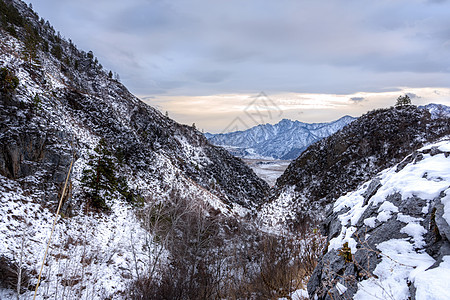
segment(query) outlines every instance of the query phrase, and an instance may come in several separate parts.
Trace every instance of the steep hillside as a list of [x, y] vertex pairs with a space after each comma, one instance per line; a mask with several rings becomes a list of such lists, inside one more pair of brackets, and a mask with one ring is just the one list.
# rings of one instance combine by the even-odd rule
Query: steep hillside
[[442, 136], [450, 134], [449, 118], [433, 118], [428, 110], [412, 106], [404, 107], [374, 110], [364, 115], [333, 135], [312, 145], [295, 160], [289, 166], [282, 176], [277, 180], [272, 201], [264, 205], [261, 210], [260, 215], [265, 224], [275, 225], [286, 220], [292, 225], [300, 223], [306, 218], [317, 220], [323, 217], [329, 206], [340, 196], [354, 189], [363, 182], [371, 178], [380, 171], [397, 163], [406, 155], [426, 143], [437, 139]]
[[[0, 271], [0, 299], [15, 298], [14, 291], [19, 269], [23, 276], [21, 291], [28, 298], [35, 284], [59, 199], [63, 198], [63, 204], [44, 272], [42, 286], [37, 297], [67, 298], [124, 299], [131, 284], [140, 278], [139, 274], [157, 273], [160, 261], [172, 262], [171, 250], [149, 228], [155, 225], [155, 209], [169, 211], [184, 201], [186, 213], [173, 216], [169, 220], [178, 234], [189, 225], [175, 225], [178, 220], [188, 220], [243, 215], [261, 204], [268, 191], [268, 185], [256, 176], [244, 163], [221, 148], [211, 145], [202, 134], [191, 127], [178, 124], [142, 102], [134, 96], [99, 63], [92, 52], [79, 51], [70, 40], [66, 40], [24, 3], [17, 0], [1, 0], [0, 57]], [[63, 195], [64, 182], [73, 162], [73, 167], [67, 190]], [[200, 257], [199, 253], [186, 251], [194, 257]], [[194, 211], [201, 211], [194, 219]]]
[[353, 121], [355, 118], [348, 116], [344, 116], [338, 120], [327, 123], [306, 123], [284, 119], [275, 125], [269, 124], [259, 125], [243, 131], [220, 134], [205, 134], [210, 142], [216, 145], [224, 146], [228, 148], [230, 152], [240, 157], [271, 157], [271, 158], [288, 160], [297, 158], [307, 147], [313, 143], [334, 133]]
[[[249, 208], [260, 202], [267, 188], [264, 182], [258, 179], [249, 168], [220, 148], [210, 145], [200, 133], [191, 127], [178, 124], [140, 101], [128, 92], [122, 84], [108, 76], [92, 53], [87, 53], [77, 50], [73, 44], [60, 38], [48, 24], [41, 21], [21, 2], [14, 2], [20, 11], [29, 18], [22, 20], [24, 27], [16, 26], [16, 35], [19, 41], [3, 31], [1, 43], [2, 67], [19, 79], [19, 84], [15, 92], [8, 95], [2, 93], [3, 145], [1, 174], [11, 178], [24, 178], [37, 170], [27, 166], [37, 163], [46, 162], [47, 154], [52, 144], [60, 144], [82, 155], [82, 150], [94, 148], [100, 139], [104, 139], [109, 149], [120, 156], [120, 161], [134, 170], [137, 174], [143, 165], [146, 173], [153, 173], [152, 178], [169, 175], [166, 169], [156, 165], [166, 160], [168, 164], [167, 169], [175, 168], [183, 176], [213, 193], [228, 203], [238, 203]], [[68, 167], [70, 155], [60, 152], [62, 167]], [[25, 147], [28, 143], [32, 143], [31, 147]]]
[[325, 233], [328, 237], [328, 248], [308, 283], [308, 291], [311, 299], [449, 299], [450, 267], [450, 140], [446, 139], [413, 152], [398, 164], [379, 173], [375, 178], [360, 185], [358, 189], [338, 198], [334, 204], [331, 214], [327, 219]]

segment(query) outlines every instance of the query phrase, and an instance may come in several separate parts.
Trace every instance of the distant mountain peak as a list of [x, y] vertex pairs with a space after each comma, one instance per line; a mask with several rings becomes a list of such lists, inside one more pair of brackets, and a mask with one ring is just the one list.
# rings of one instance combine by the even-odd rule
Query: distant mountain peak
[[297, 120], [283, 119], [275, 124], [261, 124], [246, 130], [220, 134], [214, 134], [206, 133], [205, 136], [214, 144], [228, 148], [231, 153], [237, 156], [244, 157], [253, 157], [257, 156], [262, 157], [280, 159], [294, 159], [311, 144], [336, 132], [354, 120], [355, 118], [347, 115], [339, 119], [331, 122], [319, 123], [305, 123]]

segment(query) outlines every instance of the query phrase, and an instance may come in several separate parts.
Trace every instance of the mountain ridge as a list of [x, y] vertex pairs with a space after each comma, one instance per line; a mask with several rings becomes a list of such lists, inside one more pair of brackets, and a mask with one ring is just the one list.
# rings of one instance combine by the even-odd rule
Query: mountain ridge
[[[63, 38], [23, 2], [18, 0], [0, 0], [0, 137], [0, 299], [15, 299], [21, 293], [23, 298], [30, 298], [36, 284], [43, 253], [60, 199], [62, 206], [44, 269], [45, 277], [38, 292], [38, 299], [48, 297], [59, 298], [63, 290], [67, 298], [125, 299], [140, 276], [150, 276], [152, 270], [163, 273], [177, 263], [186, 270], [190, 258], [194, 269], [200, 266], [199, 257], [210, 255], [222, 238], [239, 226], [243, 230], [240, 220], [262, 203], [268, 192], [268, 185], [245, 164], [222, 148], [210, 144], [202, 134], [192, 127], [176, 123], [134, 96], [98, 62], [93, 53], [80, 50], [69, 40]], [[202, 242], [211, 243], [210, 249], [190, 247], [195, 239], [190, 237], [182, 254], [173, 252], [176, 246], [162, 242], [154, 220], [165, 217], [163, 221], [174, 225], [173, 244], [182, 237], [187, 238], [194, 234], [185, 230], [208, 223], [208, 234], [214, 233], [215, 241], [204, 233]], [[73, 161], [73, 166], [65, 195], [62, 188]], [[185, 284], [189, 277], [180, 271], [180, 284]], [[180, 214], [165, 218], [168, 211]], [[22, 273], [23, 281], [18, 280], [17, 269]], [[235, 222], [230, 225], [225, 223], [228, 217]], [[198, 280], [191, 277], [190, 284]]]
[[275, 124], [260, 124], [246, 130], [227, 133], [214, 134], [206, 133], [205, 135], [209, 141], [216, 145], [224, 146], [232, 153], [240, 157], [246, 157], [250, 158], [255, 156], [268, 157], [278, 159], [294, 159], [311, 144], [339, 130], [346, 125], [352, 122], [355, 118], [347, 115], [342, 117], [335, 121], [318, 123], [306, 123], [296, 120], [283, 119], [279, 122]]
[[[399, 259], [403, 265], [384, 268], [387, 280], [399, 280], [405, 298], [422, 292], [424, 298], [434, 292], [414, 289], [430, 282], [426, 277], [440, 270], [448, 277], [449, 226], [444, 226], [443, 216], [450, 203], [448, 186], [450, 181], [450, 143], [446, 141], [416, 149], [450, 133], [448, 117], [412, 106], [377, 110], [367, 113], [335, 133], [312, 144], [291, 164], [272, 190], [238, 158], [234, 157], [221, 147], [212, 145], [195, 128], [177, 123], [141, 101], [105, 70], [91, 52], [84, 52], [63, 38], [21, 0], [0, 0], [0, 226], [0, 299], [32, 298], [40, 267], [44, 270], [37, 298], [96, 299], [286, 299], [304, 296], [307, 277], [312, 273], [308, 289], [311, 298], [334, 299], [347, 292], [343, 297], [351, 297], [360, 283], [370, 287], [378, 273], [373, 269], [387, 262], [376, 250], [391, 257], [390, 247], [364, 252], [366, 244], [357, 244], [355, 233], [370, 232], [370, 247], [389, 241], [393, 230], [406, 250]], [[397, 271], [410, 263], [401, 259], [426, 254], [433, 258], [426, 257], [429, 269], [410, 267], [406, 276], [392, 276], [389, 270]], [[66, 194], [62, 188], [73, 161]], [[323, 219], [320, 230], [307, 226]], [[49, 250], [46, 261], [41, 261], [48, 242]], [[62, 206], [59, 216], [55, 214], [60, 198]], [[325, 233], [330, 243], [326, 245], [320, 232]], [[53, 239], [49, 240], [54, 219], [55, 223]], [[418, 273], [417, 281], [407, 277]], [[294, 129], [286, 119], [284, 126]], [[369, 261], [370, 268], [360, 270]], [[435, 190], [424, 188], [423, 182]]]
[[[262, 199], [262, 194], [256, 195], [268, 188], [243, 163], [229, 155], [223, 149], [210, 145], [200, 132], [188, 126], [179, 124], [163, 115], [157, 110], [145, 104], [132, 94], [118, 81], [110, 77], [91, 52], [79, 51], [71, 41], [66, 41], [60, 37], [50, 25], [40, 20], [27, 6], [15, 1], [8, 1], [18, 7], [26, 26], [35, 27], [40, 37], [17, 26], [16, 35], [25, 41], [35, 39], [31, 45], [14, 44], [13, 40], [2, 39], [4, 50], [12, 43], [17, 52], [29, 55], [29, 62], [22, 62], [13, 56], [14, 52], [8, 53], [2, 66], [8, 66], [13, 73], [17, 71], [20, 82], [15, 96], [1, 97], [8, 108], [18, 104], [29, 108], [29, 118], [35, 117], [38, 122], [46, 118], [45, 114], [60, 114], [58, 122], [74, 133], [75, 145], [84, 146], [80, 136], [72, 129], [80, 127], [84, 135], [91, 135], [96, 140], [103, 138], [111, 145], [114, 151], [119, 151], [124, 158], [135, 164], [141, 164], [145, 161], [151, 166], [151, 156], [165, 154], [173, 166], [177, 167], [192, 180], [213, 193], [222, 194], [223, 199], [230, 204], [234, 202], [248, 206], [244, 190], [249, 186], [237, 184], [223, 184], [228, 180], [239, 180], [240, 176], [229, 176], [229, 170], [239, 169], [242, 177], [249, 175], [248, 179], [256, 184], [254, 191], [256, 198]], [[224, 160], [219, 164], [230, 168], [217, 168], [213, 162], [219, 158]], [[233, 186], [238, 189], [245, 189], [231, 196]], [[70, 116], [72, 120], [63, 120], [63, 115]], [[194, 156], [193, 148], [199, 148]], [[5, 157], [2, 162], [8, 162], [9, 158]], [[3, 173], [11, 175], [5, 168]], [[220, 176], [214, 176], [218, 172], [222, 172]]]
[[368, 180], [378, 172], [399, 162], [404, 156], [420, 147], [425, 143], [435, 140], [450, 133], [448, 117], [434, 118], [428, 110], [411, 105], [406, 107], [395, 107], [370, 111], [336, 133], [313, 144], [288, 166], [286, 170], [277, 180], [272, 192], [271, 200], [263, 204], [259, 214], [263, 221], [273, 225], [301, 223], [306, 220], [320, 221], [325, 215], [330, 205], [340, 196], [354, 189], [363, 181]]

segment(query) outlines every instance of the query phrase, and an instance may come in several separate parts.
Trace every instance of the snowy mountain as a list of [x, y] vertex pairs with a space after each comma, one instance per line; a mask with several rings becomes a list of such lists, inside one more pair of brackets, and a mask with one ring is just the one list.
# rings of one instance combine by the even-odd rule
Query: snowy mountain
[[[192, 127], [178, 124], [136, 98], [98, 62], [93, 53], [79, 50], [72, 42], [61, 37], [50, 24], [42, 19], [23, 2], [16, 0], [1, 0], [0, 57], [0, 278], [0, 299], [14, 299], [19, 270], [23, 277], [19, 289], [26, 298], [31, 298], [58, 203], [62, 198], [62, 206], [45, 266], [42, 285], [38, 293], [38, 299], [55, 298], [124, 299], [142, 273], [160, 272], [163, 264], [169, 269], [180, 256], [171, 255], [175, 241], [162, 243], [161, 236], [154, 233], [156, 219], [172, 210], [174, 215], [164, 217], [177, 234], [195, 234], [184, 229], [204, 225], [200, 221], [216, 223], [223, 219], [243, 216], [261, 204], [268, 192], [268, 186], [246, 165], [223, 149], [210, 144], [203, 135]], [[192, 246], [183, 252], [191, 259], [201, 257], [209, 252]], [[225, 236], [209, 225], [216, 237]], [[65, 182], [68, 171], [72, 171], [65, 190]], [[166, 230], [167, 235], [172, 237], [176, 234]], [[191, 266], [196, 267], [201, 261], [195, 261]], [[192, 249], [203, 250], [202, 254]]]
[[442, 104], [437, 104], [431, 103], [424, 106], [422, 107], [424, 108], [430, 111], [430, 112], [434, 118], [445, 117], [450, 117], [450, 107]]
[[220, 134], [213, 134], [207, 133], [205, 135], [210, 142], [216, 145], [224, 146], [233, 154], [239, 157], [266, 157], [289, 160], [297, 158], [309, 145], [338, 131], [356, 119], [347, 115], [335, 121], [327, 123], [306, 123], [284, 119], [275, 125], [269, 124], [259, 125], [246, 130]]
[[332, 211], [326, 222], [326, 233], [328, 237], [326, 253], [317, 266], [308, 284], [310, 299], [448, 299], [448, 285], [450, 280], [450, 141], [447, 137], [444, 141], [428, 145], [414, 152], [398, 164], [379, 173], [374, 179], [364, 182], [355, 190], [338, 198], [332, 207]]
[[[195, 128], [179, 124], [137, 99], [108, 71], [104, 69], [92, 53], [79, 50], [72, 42], [61, 37], [48, 22], [42, 19], [21, 0], [0, 0], [0, 299], [32, 299], [36, 288], [37, 299], [299, 299], [308, 295], [319, 299], [359, 297], [365, 299], [376, 293], [384, 298], [403, 299], [414, 296], [418, 299], [448, 298], [449, 251], [449, 185], [450, 135], [449, 118], [415, 106], [372, 111], [354, 121], [349, 116], [333, 124], [306, 124], [284, 120], [275, 125], [263, 125], [241, 142], [254, 140], [258, 147], [286, 146], [287, 141], [279, 135], [292, 135], [292, 140], [302, 137], [314, 138], [337, 132], [310, 145], [286, 170], [272, 189], [239, 159], [220, 147], [212, 145]], [[283, 157], [302, 148], [296, 145], [294, 150], [282, 149], [272, 157]], [[322, 220], [321, 233], [309, 225]], [[305, 127], [310, 134], [301, 135]]]
[[288, 166], [282, 176], [277, 179], [270, 201], [264, 203], [259, 213], [262, 222], [270, 226], [277, 226], [286, 223], [294, 227], [306, 219], [320, 220], [335, 200], [346, 193], [355, 189], [363, 182], [369, 180], [380, 171], [396, 164], [412, 151], [421, 147], [424, 143], [436, 140], [441, 137], [450, 134], [449, 118], [433, 118], [427, 109], [423, 109], [412, 106], [399, 108], [381, 109], [372, 111], [362, 116], [338, 132], [313, 144]]
[[[256, 205], [263, 197], [267, 186], [260, 180], [239, 160], [234, 158], [222, 149], [209, 144], [202, 134], [190, 127], [178, 124], [130, 94], [126, 88], [116, 80], [112, 79], [97, 61], [93, 54], [80, 51], [71, 43], [60, 38], [50, 25], [40, 23], [39, 18], [21, 2], [12, 1], [28, 19], [20, 21], [35, 28], [40, 35], [16, 28], [17, 39], [3, 31], [2, 38], [1, 67], [6, 75], [18, 78], [18, 85], [13, 93], [2, 93], [2, 141], [3, 149], [1, 158], [2, 174], [10, 178], [22, 178], [35, 173], [38, 168], [53, 163], [65, 174], [73, 153], [77, 154], [76, 168], [102, 139], [118, 161], [133, 167], [130, 185], [136, 185], [142, 169], [153, 174], [157, 183], [164, 182], [170, 183], [175, 173], [214, 194], [229, 204], [238, 203], [249, 208]], [[33, 39], [32, 45], [21, 42]], [[238, 177], [232, 172], [239, 172]]]

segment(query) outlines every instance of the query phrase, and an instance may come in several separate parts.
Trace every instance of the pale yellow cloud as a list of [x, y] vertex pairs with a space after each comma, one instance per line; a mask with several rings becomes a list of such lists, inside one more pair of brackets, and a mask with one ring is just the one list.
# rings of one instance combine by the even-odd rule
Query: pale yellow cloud
[[[181, 123], [188, 124], [196, 123], [197, 128], [212, 132], [222, 132], [231, 128], [243, 130], [261, 123], [276, 123], [285, 118], [307, 122], [328, 122], [339, 118], [345, 115], [349, 115], [357, 117], [373, 109], [392, 106], [399, 95], [407, 94], [411, 95], [413, 104], [418, 105], [424, 105], [430, 103], [438, 103], [450, 105], [450, 88], [414, 88], [400, 87], [397, 91], [381, 92], [376, 93], [362, 92], [344, 95], [330, 94], [288, 93], [276, 93], [266, 96], [257, 94], [231, 94], [200, 96], [159, 96], [144, 101], [149, 105], [157, 107], [163, 112], [167, 111], [170, 117]], [[228, 126], [234, 122], [240, 126]]]

